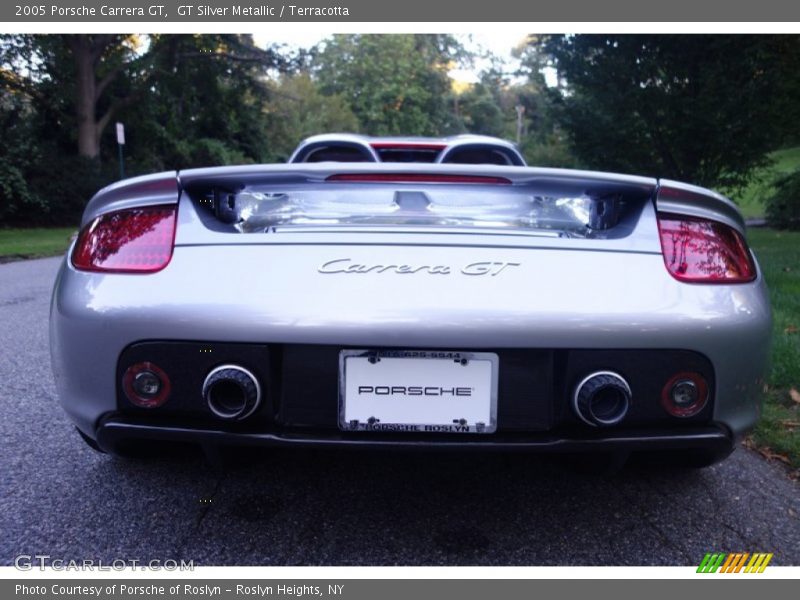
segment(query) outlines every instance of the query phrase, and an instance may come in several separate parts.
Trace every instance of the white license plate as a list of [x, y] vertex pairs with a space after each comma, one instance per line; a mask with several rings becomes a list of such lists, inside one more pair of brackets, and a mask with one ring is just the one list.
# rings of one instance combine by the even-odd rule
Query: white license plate
[[340, 353], [339, 425], [342, 430], [353, 431], [411, 432], [430, 433], [493, 433], [496, 429], [497, 402], [498, 356], [493, 353], [434, 351], [389, 351], [345, 350]]

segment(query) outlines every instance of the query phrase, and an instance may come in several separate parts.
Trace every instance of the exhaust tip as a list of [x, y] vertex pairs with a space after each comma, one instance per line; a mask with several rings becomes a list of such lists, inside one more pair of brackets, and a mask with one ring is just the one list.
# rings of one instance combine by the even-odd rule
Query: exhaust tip
[[207, 376], [203, 385], [203, 396], [209, 408], [217, 417], [227, 420], [242, 420], [251, 415], [259, 405], [261, 400], [261, 389], [257, 379], [250, 371], [238, 365], [226, 364], [215, 368]]
[[592, 426], [610, 426], [615, 425], [622, 421], [627, 414], [632, 398], [630, 386], [622, 376], [612, 371], [598, 371], [587, 376], [576, 387], [573, 399], [573, 407], [576, 414], [582, 421]]

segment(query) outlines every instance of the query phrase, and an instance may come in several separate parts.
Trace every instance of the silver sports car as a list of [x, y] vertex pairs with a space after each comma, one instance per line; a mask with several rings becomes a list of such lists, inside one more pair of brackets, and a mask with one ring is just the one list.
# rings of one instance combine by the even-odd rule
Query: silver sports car
[[341, 135], [313, 137], [301, 144], [288, 164], [194, 169], [123, 180], [100, 191], [87, 205], [79, 235], [64, 261], [54, 287], [50, 327], [53, 368], [61, 401], [84, 439], [95, 448], [119, 454], [166, 439], [210, 446], [237, 444], [513, 449], [601, 454], [653, 453], [688, 464], [705, 465], [725, 457], [759, 418], [762, 379], [768, 359], [771, 315], [763, 278], [745, 239], [744, 221], [733, 203], [712, 191], [673, 181], [608, 173], [526, 167], [515, 146], [492, 138], [399, 139]]

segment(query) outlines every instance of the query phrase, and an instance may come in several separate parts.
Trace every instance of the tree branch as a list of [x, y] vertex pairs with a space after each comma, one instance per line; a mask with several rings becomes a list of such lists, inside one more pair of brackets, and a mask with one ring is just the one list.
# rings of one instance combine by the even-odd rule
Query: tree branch
[[92, 36], [90, 43], [90, 51], [93, 64], [96, 64], [106, 49], [115, 39], [117, 35], [111, 34], [106, 34], [102, 35]]
[[136, 93], [121, 99], [117, 98], [114, 99], [102, 117], [97, 122], [97, 135], [100, 136], [108, 124], [118, 111], [134, 103], [138, 98], [140, 94]]
[[129, 65], [126, 63], [120, 63], [103, 76], [97, 83], [95, 90], [95, 101], [98, 101], [104, 91], [107, 87], [117, 76], [121, 72]]
[[270, 59], [270, 57], [266, 55], [262, 56], [241, 56], [233, 54], [220, 52], [184, 52], [177, 55], [182, 58], [215, 58], [229, 60], [236, 62], [251, 63], [259, 63], [266, 64]]

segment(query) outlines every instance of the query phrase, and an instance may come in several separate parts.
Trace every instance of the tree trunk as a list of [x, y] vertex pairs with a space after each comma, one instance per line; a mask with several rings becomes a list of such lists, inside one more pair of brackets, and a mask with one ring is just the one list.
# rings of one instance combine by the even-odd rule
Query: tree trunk
[[86, 35], [75, 35], [71, 41], [72, 50], [76, 68], [76, 104], [78, 128], [78, 151], [80, 156], [92, 159], [98, 159], [100, 150], [98, 125], [96, 118], [96, 103], [97, 83], [95, 75], [95, 56], [90, 37]]

